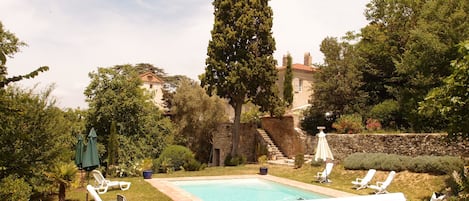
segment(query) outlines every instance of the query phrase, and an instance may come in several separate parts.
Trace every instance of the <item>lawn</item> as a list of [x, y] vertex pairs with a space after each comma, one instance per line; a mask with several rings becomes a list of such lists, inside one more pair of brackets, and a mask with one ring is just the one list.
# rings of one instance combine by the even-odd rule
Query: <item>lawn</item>
[[[358, 194], [370, 194], [373, 190], [365, 189], [357, 191], [351, 188], [351, 181], [358, 177], [363, 177], [367, 171], [356, 171], [344, 170], [343, 166], [339, 165], [335, 166], [331, 174], [332, 183], [326, 184], [319, 184], [314, 181], [314, 175], [323, 169], [323, 167], [312, 167], [308, 164], [298, 170], [288, 166], [274, 165], [269, 165], [269, 174], [303, 182], [313, 184], [324, 186], [335, 189]], [[433, 191], [441, 191], [445, 185], [444, 183], [448, 176], [439, 176], [406, 172], [398, 172], [395, 178], [388, 189], [391, 192], [403, 192], [409, 201], [428, 200]], [[165, 201], [170, 199], [139, 177], [133, 178], [119, 178], [110, 180], [119, 180], [132, 182], [130, 189], [126, 191], [117, 190], [111, 190], [104, 194], [100, 195], [103, 201], [116, 200], [116, 194], [124, 194], [129, 201], [143, 201], [160, 200]], [[245, 165], [237, 167], [210, 167], [202, 171], [192, 172], [188, 172], [180, 171], [169, 174], [154, 174], [152, 178], [175, 177], [199, 176], [237, 175], [248, 174], [257, 174], [259, 165]], [[86, 201], [86, 192], [85, 188], [78, 188], [67, 191], [67, 200], [74, 201]], [[388, 172], [378, 171], [372, 181], [374, 183], [377, 181], [383, 181], [386, 177]]]

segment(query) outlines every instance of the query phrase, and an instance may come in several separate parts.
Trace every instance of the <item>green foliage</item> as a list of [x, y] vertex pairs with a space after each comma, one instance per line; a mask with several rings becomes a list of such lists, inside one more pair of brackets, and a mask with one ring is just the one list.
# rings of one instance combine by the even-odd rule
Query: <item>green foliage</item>
[[311, 103], [316, 110], [323, 112], [331, 112], [338, 114], [363, 113], [365, 107], [365, 103], [367, 95], [361, 88], [363, 84], [361, 72], [357, 68], [358, 62], [356, 52], [354, 46], [346, 42], [339, 43], [337, 38], [327, 37], [322, 42], [320, 48], [325, 57], [325, 65], [320, 67], [320, 70], [314, 73], [313, 93], [311, 99]]
[[450, 184], [453, 195], [456, 195], [458, 201], [459, 200], [465, 199], [469, 198], [469, 172], [468, 167], [465, 167], [464, 170], [460, 171], [453, 171], [451, 175], [451, 184]]
[[379, 120], [385, 128], [389, 128], [396, 129], [398, 124], [401, 125], [404, 123], [399, 121], [399, 104], [397, 101], [391, 100], [386, 100], [374, 106], [373, 106], [370, 112], [371, 117]]
[[311, 166], [314, 167], [319, 167], [324, 165], [325, 164], [325, 160], [324, 162], [320, 157], [316, 162], [316, 160], [312, 160], [311, 162]]
[[207, 93], [211, 95], [215, 93], [222, 98], [226, 98], [235, 111], [233, 135], [233, 144], [231, 153], [236, 155], [239, 141], [239, 123], [243, 104], [249, 101], [260, 106], [260, 111], [264, 112], [268, 111], [272, 114], [276, 114], [280, 112], [277, 106], [281, 104], [275, 83], [277, 79], [277, 71], [273, 54], [275, 47], [275, 42], [271, 31], [273, 22], [272, 18], [273, 12], [269, 5], [267, 0], [251, 1], [213, 0], [214, 12], [214, 23], [208, 47], [205, 72], [200, 78], [202, 86], [207, 89]]
[[462, 170], [464, 163], [460, 158], [448, 156], [419, 156], [415, 157], [403, 156], [393, 154], [375, 153], [354, 153], [345, 158], [343, 164], [346, 169], [361, 170], [373, 169], [389, 171], [393, 170], [396, 171], [402, 171], [406, 170], [418, 173], [429, 173], [441, 175], [444, 174], [449, 174], [454, 170], [458, 171]]
[[283, 86], [284, 86], [283, 91], [283, 98], [287, 105], [287, 106], [291, 106], [291, 105], [293, 102], [293, 86], [292, 82], [293, 78], [292, 65], [292, 58], [290, 54], [288, 54], [287, 57], [287, 64], [285, 73], [284, 77], [284, 81]]
[[118, 149], [119, 143], [117, 137], [116, 122], [114, 121], [112, 121], [111, 125], [109, 138], [108, 142], [108, 149], [107, 147], [108, 153], [108, 165], [114, 165], [117, 163]]
[[245, 156], [239, 155], [232, 156], [231, 154], [228, 154], [225, 159], [224, 161], [224, 165], [227, 166], [236, 166], [245, 164], [247, 159], [246, 158]]
[[0, 111], [0, 152], [0, 178], [4, 178], [10, 175], [20, 175], [33, 189], [34, 196], [39, 196], [50, 191], [51, 182], [45, 177], [44, 172], [51, 172], [54, 165], [62, 161], [69, 161], [72, 157], [73, 151], [72, 145], [76, 142], [76, 138], [72, 136], [72, 128], [67, 115], [63, 111], [56, 107], [54, 99], [49, 96], [53, 88], [48, 88], [41, 92], [34, 92], [33, 89], [25, 90], [19, 88], [9, 87], [5, 89], [0, 89], [0, 100], [1, 104]]
[[241, 123], [255, 123], [258, 125], [260, 125], [261, 121], [261, 116], [263, 116], [263, 113], [259, 111], [259, 107], [255, 105], [249, 103], [245, 105], [245, 110], [241, 115]]
[[257, 162], [258, 162], [260, 166], [261, 164], [261, 167], [264, 167], [267, 162], [267, 155], [262, 155], [257, 158]]
[[462, 135], [466, 137], [469, 137], [469, 118], [469, 94], [467, 89], [469, 89], [469, 40], [459, 45], [459, 49], [460, 57], [451, 63], [452, 71], [451, 75], [450, 75], [444, 79], [444, 85], [434, 89], [428, 93], [424, 101], [420, 103], [419, 112], [424, 115], [429, 116], [439, 116], [449, 121], [448, 128], [448, 133], [452, 136]]
[[32, 195], [32, 187], [22, 178], [18, 178], [13, 175], [0, 179], [0, 200], [7, 201], [18, 201], [29, 200], [31, 195]]
[[50, 68], [46, 66], [41, 67], [27, 74], [10, 77], [6, 77], [7, 73], [7, 68], [5, 65], [8, 57], [12, 58], [14, 54], [20, 51], [20, 47], [26, 46], [26, 43], [22, 42], [12, 33], [8, 31], [3, 29], [3, 25], [0, 21], [0, 88], [3, 88], [12, 82], [16, 82], [24, 79], [28, 79], [33, 78], [42, 72], [46, 71]]
[[[118, 156], [115, 164], [119, 164], [128, 163], [146, 158], [156, 158], [164, 148], [172, 139], [173, 126], [170, 120], [162, 115], [162, 112], [150, 101], [150, 97], [146, 95], [141, 87], [142, 82], [135, 67], [130, 65], [119, 65], [109, 68], [98, 68], [97, 72], [88, 73], [91, 81], [84, 92], [87, 98], [86, 100], [89, 104], [89, 108], [87, 120], [87, 127], [94, 127], [98, 135], [98, 142], [102, 143], [106, 148], [105, 157], [109, 154], [110, 143], [111, 123], [115, 120], [119, 143]], [[131, 164], [125, 164], [126, 167]]]
[[205, 168], [206, 167], [201, 164], [203, 163], [201, 163], [195, 159], [194, 158], [190, 158], [187, 162], [184, 163], [183, 167], [185, 171], [197, 171], [201, 170]]
[[208, 96], [203, 88], [196, 83], [183, 80], [173, 96], [171, 105], [172, 105], [171, 111], [173, 115], [173, 120], [176, 126], [177, 130], [175, 138], [175, 143], [184, 145], [192, 150], [195, 154], [198, 160], [204, 162], [208, 162], [211, 149], [212, 137], [219, 124], [227, 120], [225, 113], [225, 104], [218, 96]]
[[305, 161], [304, 160], [304, 154], [297, 154], [295, 157], [294, 163], [294, 167], [297, 168], [301, 168], [303, 165]]
[[396, 126], [419, 132], [428, 132], [440, 130], [447, 125], [446, 119], [440, 117], [438, 113], [431, 115], [425, 115], [417, 112], [418, 105], [433, 88], [439, 87], [443, 84], [442, 80], [451, 73], [450, 62], [458, 57], [456, 45], [469, 37], [469, 25], [467, 21], [469, 10], [469, 2], [464, 0], [457, 0], [449, 2], [444, 0], [427, 1], [389, 0], [373, 0], [367, 5], [366, 16], [370, 23], [361, 30], [361, 39], [357, 45], [357, 49], [362, 60], [361, 69], [366, 82], [363, 88], [370, 96], [367, 105], [375, 105], [389, 99], [399, 101], [399, 118], [403, 120], [398, 122]]
[[61, 162], [63, 163], [58, 163], [54, 165], [54, 169], [50, 172], [45, 173], [48, 178], [53, 182], [59, 185], [59, 191], [58, 195], [59, 201], [65, 201], [66, 195], [66, 188], [70, 186], [73, 181], [75, 180], [78, 170], [76, 166], [73, 162], [65, 163]]
[[174, 170], [181, 170], [184, 166], [185, 165], [190, 168], [194, 165], [194, 155], [188, 148], [178, 145], [171, 145], [167, 147], [166, 147], [161, 154], [154, 162], [154, 163], [156, 170], [163, 172], [166, 172], [168, 168]]
[[304, 118], [300, 121], [301, 129], [305, 131], [309, 134], [314, 136], [320, 131], [316, 128], [319, 126], [325, 126], [327, 130], [328, 129], [332, 129], [332, 124], [335, 120], [334, 114], [330, 121], [325, 117], [325, 115], [326, 111], [319, 109], [319, 107], [315, 105], [312, 105], [312, 106], [305, 110], [303, 113]]
[[349, 134], [356, 133], [360, 133], [363, 131], [363, 127], [362, 118], [360, 115], [356, 114], [351, 114], [353, 115], [343, 115], [334, 123], [333, 123], [332, 127], [336, 129], [338, 133]]

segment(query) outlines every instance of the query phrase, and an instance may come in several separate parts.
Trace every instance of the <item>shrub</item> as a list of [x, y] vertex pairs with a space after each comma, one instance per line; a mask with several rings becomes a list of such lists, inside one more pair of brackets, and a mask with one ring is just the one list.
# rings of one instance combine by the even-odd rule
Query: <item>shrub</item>
[[298, 154], [295, 156], [294, 167], [297, 168], [301, 168], [304, 163], [304, 155], [302, 154]]
[[319, 158], [316, 162], [316, 160], [312, 160], [311, 162], [311, 166], [315, 167], [319, 167], [323, 165], [325, 162], [324, 160], [323, 162], [323, 160]]
[[238, 155], [236, 156], [231, 156], [231, 154], [228, 154], [226, 157], [224, 162], [225, 166], [236, 166], [241, 165], [246, 163], [246, 158], [243, 156]]
[[167, 147], [166, 147], [160, 155], [154, 162], [154, 166], [156, 167], [157, 171], [166, 172], [167, 172], [168, 168], [175, 170], [180, 170], [184, 165], [184, 164], [188, 162], [189, 160], [194, 159], [194, 155], [188, 148], [178, 145], [171, 145]]
[[348, 133], [346, 134], [358, 133], [362, 132], [363, 128], [362, 122], [362, 118], [360, 115], [356, 114], [351, 114], [353, 115], [344, 115], [339, 118], [336, 122], [332, 124], [332, 127], [337, 130], [338, 133]]
[[200, 162], [193, 158], [189, 159], [186, 163], [185, 162], [183, 166], [185, 171], [197, 171], [201, 170], [202, 164]]
[[374, 131], [381, 130], [382, 127], [380, 122], [379, 121], [379, 120], [371, 118], [368, 118], [366, 122], [366, 129], [369, 131]]
[[399, 105], [397, 101], [393, 100], [386, 100], [374, 106], [373, 107], [370, 112], [372, 118], [377, 119], [386, 127], [392, 128], [396, 128], [397, 118], [397, 117], [399, 113]]
[[7, 201], [29, 200], [31, 195], [32, 195], [32, 187], [22, 178], [18, 178], [13, 175], [11, 175], [7, 177], [0, 180], [0, 200]]
[[325, 112], [317, 108], [312, 106], [303, 112], [303, 117], [300, 123], [301, 127], [301, 129], [305, 131], [309, 134], [314, 136], [320, 131], [316, 128], [319, 126], [324, 126], [327, 128], [331, 128], [332, 126], [332, 122], [336, 121], [335, 120], [335, 115], [331, 115], [333, 116], [329, 119], [331, 120], [326, 119], [325, 114]]
[[420, 156], [416, 157], [402, 156], [393, 154], [375, 153], [354, 153], [344, 159], [344, 168], [348, 169], [359, 170], [363, 170], [374, 169], [388, 171], [394, 170], [395, 171], [402, 171], [407, 170], [413, 172], [421, 173], [444, 174], [450, 174], [454, 170], [458, 171], [461, 170], [464, 164], [462, 160], [456, 157], [446, 156]]

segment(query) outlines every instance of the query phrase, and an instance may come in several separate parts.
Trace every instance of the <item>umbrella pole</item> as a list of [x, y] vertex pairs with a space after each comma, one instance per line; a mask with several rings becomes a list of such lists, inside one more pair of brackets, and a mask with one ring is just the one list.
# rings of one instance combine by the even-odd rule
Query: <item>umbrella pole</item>
[[[90, 172], [86, 171], [87, 183], [88, 186], [89, 184], [89, 173]], [[86, 192], [86, 201], [88, 201], [88, 189]]]

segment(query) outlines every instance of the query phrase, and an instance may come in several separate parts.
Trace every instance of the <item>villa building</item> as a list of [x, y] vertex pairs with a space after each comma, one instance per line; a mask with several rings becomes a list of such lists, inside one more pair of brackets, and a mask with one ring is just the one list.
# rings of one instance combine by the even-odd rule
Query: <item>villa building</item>
[[152, 72], [147, 72], [139, 75], [143, 83], [142, 88], [144, 88], [151, 95], [153, 99], [152, 100], [156, 106], [157, 105], [160, 109], [164, 110], [166, 108], [165, 107], [163, 99], [163, 93], [164, 81]]
[[[304, 109], [309, 106], [308, 102], [313, 92], [311, 87], [313, 82], [313, 75], [319, 68], [313, 65], [312, 64], [312, 56], [308, 53], [304, 53], [304, 63], [292, 63], [292, 71], [293, 77], [292, 81], [293, 89], [293, 101], [290, 109], [293, 111], [298, 110]], [[280, 97], [283, 98], [284, 83], [284, 79], [286, 71], [287, 63], [287, 57], [288, 56], [284, 55], [282, 61], [282, 66], [278, 67], [278, 74], [277, 85], [279, 89], [280, 93]]]

